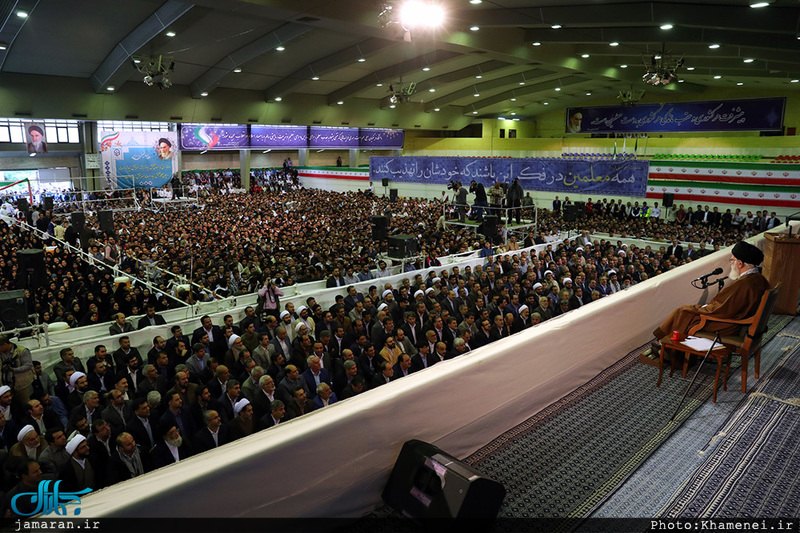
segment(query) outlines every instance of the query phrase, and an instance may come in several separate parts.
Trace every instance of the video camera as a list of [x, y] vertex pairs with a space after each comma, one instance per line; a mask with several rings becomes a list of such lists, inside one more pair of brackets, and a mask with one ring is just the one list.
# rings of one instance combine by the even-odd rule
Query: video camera
[[461, 187], [461, 182], [456, 180], [457, 181], [453, 181], [449, 182], [446, 188], [452, 190], [456, 190]]

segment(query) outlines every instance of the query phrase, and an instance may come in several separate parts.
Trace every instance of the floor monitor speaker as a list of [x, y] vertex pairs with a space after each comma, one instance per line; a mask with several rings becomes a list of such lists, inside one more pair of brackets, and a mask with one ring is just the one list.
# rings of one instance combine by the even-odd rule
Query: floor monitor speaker
[[114, 236], [114, 216], [112, 211], [99, 211], [98, 216], [100, 229], [108, 236]]
[[9, 331], [20, 327], [24, 327], [28, 325], [27, 310], [25, 299], [25, 290], [16, 290], [0, 293], [0, 328], [4, 331]]
[[388, 218], [385, 216], [373, 216], [371, 224], [372, 226], [372, 239], [375, 241], [382, 241], [387, 238], [388, 222]]

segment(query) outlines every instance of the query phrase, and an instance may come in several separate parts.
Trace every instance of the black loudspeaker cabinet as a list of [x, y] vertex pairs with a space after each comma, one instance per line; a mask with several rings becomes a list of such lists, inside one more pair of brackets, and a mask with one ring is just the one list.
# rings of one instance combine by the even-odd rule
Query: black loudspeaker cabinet
[[114, 236], [114, 216], [112, 211], [99, 211], [98, 216], [100, 229], [108, 236]]
[[574, 204], [574, 205], [576, 209], [576, 217], [581, 218], [586, 217], [587, 214], [586, 203], [587, 202], [577, 201]]
[[474, 519], [495, 520], [507, 490], [499, 482], [492, 480], [431, 444], [416, 440], [410, 440], [404, 444], [381, 496], [387, 504], [409, 517], [417, 519]]
[[666, 208], [670, 208], [673, 206], [674, 202], [674, 194], [672, 193], [664, 193], [663, 198], [663, 207]]
[[385, 216], [381, 216], [373, 216], [371, 224], [372, 226], [372, 239], [375, 241], [381, 241], [387, 239], [388, 218]]
[[563, 212], [563, 217], [565, 222], [575, 222], [577, 217], [576, 206], [571, 204], [564, 207]]
[[73, 212], [71, 215], [71, 223], [75, 231], [80, 235], [85, 229], [85, 212]]
[[26, 198], [18, 198], [17, 201], [17, 209], [20, 211], [27, 211], [29, 210], [29, 206], [28, 199]]
[[44, 197], [44, 207], [46, 211], [52, 211], [54, 207], [54, 202], [53, 197], [49, 196], [45, 196], [47, 197]]
[[493, 238], [497, 233], [499, 218], [495, 215], [488, 215], [484, 217], [483, 226], [483, 233], [487, 239]]
[[382, 182], [381, 182], [383, 187], [388, 187], [389, 183], [389, 179], [387, 178], [382, 178]]
[[24, 288], [37, 288], [43, 285], [46, 280], [46, 274], [43, 249], [33, 248], [31, 249], [18, 250], [16, 254], [19, 264], [19, 280]]
[[390, 197], [390, 202], [392, 202], [393, 203], [397, 201], [398, 195], [398, 189], [389, 189]]
[[0, 293], [0, 325], [3, 331], [8, 331], [28, 325], [27, 312], [24, 289]]
[[413, 235], [396, 235], [388, 237], [388, 256], [394, 258], [406, 258], [416, 256], [418, 242], [417, 237]]

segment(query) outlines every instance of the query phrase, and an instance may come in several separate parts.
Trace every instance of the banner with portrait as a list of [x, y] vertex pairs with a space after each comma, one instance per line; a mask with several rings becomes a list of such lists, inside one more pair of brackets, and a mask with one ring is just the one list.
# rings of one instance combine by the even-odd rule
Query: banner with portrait
[[466, 186], [473, 180], [488, 187], [496, 182], [509, 183], [518, 178], [523, 189], [570, 193], [585, 193], [630, 196], [645, 196], [649, 169], [648, 160], [622, 160], [515, 158], [444, 157], [402, 157], [370, 156], [370, 180], [379, 181], [386, 177], [392, 182], [438, 184], [444, 186], [453, 181], [459, 181]]
[[156, 132], [150, 131], [128, 132], [100, 131], [99, 136], [99, 148], [101, 155], [102, 170], [110, 189], [143, 188], [159, 188], [168, 184], [173, 176], [179, 169], [177, 136], [175, 132]]
[[27, 151], [29, 154], [44, 153], [48, 152], [45, 130], [45, 126], [43, 123], [29, 122], [24, 123], [26, 137]]

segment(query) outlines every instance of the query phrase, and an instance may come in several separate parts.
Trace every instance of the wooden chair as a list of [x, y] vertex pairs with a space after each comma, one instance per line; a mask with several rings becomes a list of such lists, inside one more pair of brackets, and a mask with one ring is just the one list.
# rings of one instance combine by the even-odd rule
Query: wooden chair
[[[689, 330], [689, 334], [713, 339], [715, 332], [702, 332], [708, 321], [730, 324], [738, 324], [747, 329], [740, 335], [726, 335], [721, 337], [720, 341], [728, 350], [728, 359], [725, 371], [724, 380], [726, 386], [732, 355], [737, 354], [741, 356], [742, 379], [742, 393], [746, 392], [746, 387], [748, 363], [750, 356], [754, 356], [754, 375], [758, 380], [760, 371], [760, 359], [763, 335], [768, 330], [768, 322], [776, 302], [781, 283], [777, 283], [775, 287], [766, 291], [762, 297], [758, 308], [754, 315], [747, 319], [737, 320], [703, 316], [700, 323]], [[684, 377], [688, 364], [688, 357], [684, 369]]]

